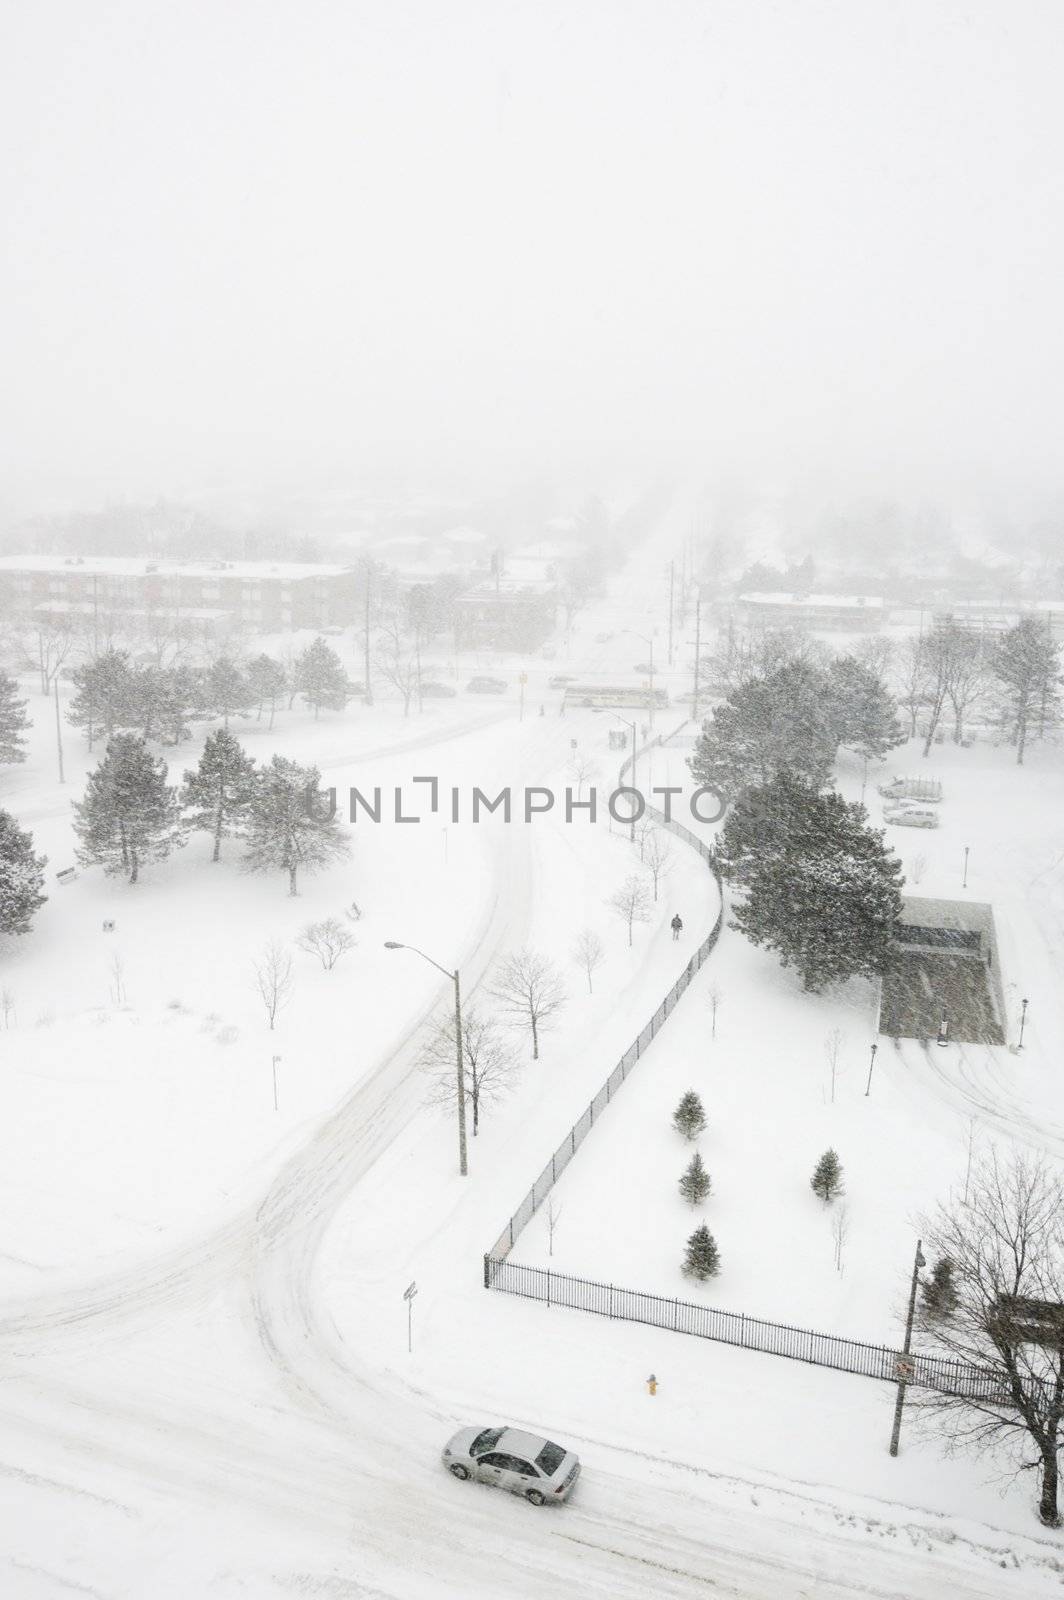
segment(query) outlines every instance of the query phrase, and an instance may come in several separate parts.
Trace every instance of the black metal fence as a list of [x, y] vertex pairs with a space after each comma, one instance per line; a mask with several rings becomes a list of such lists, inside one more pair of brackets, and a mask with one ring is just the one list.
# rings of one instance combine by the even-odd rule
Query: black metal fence
[[862, 1376], [894, 1382], [903, 1381], [947, 1393], [1008, 1405], [1012, 1400], [999, 1375], [947, 1358], [911, 1352], [907, 1355], [888, 1347], [768, 1321], [706, 1305], [583, 1279], [486, 1255], [484, 1259], [484, 1285], [543, 1303], [651, 1326]]
[[[561, 1142], [498, 1236], [486, 1259], [501, 1260], [508, 1255], [520, 1233], [527, 1224], [669, 1016], [697, 973], [707, 960], [719, 937], [723, 921], [723, 896], [721, 892], [721, 908], [711, 931], [699, 946], [647, 1024], [621, 1057], [604, 1084]], [[706, 845], [691, 831], [648, 803], [645, 814], [648, 819], [678, 836], [704, 859], [720, 887], [721, 877], [714, 857]], [[635, 751], [621, 765], [617, 781], [621, 784], [635, 757]], [[664, 743], [659, 736], [652, 744]]]

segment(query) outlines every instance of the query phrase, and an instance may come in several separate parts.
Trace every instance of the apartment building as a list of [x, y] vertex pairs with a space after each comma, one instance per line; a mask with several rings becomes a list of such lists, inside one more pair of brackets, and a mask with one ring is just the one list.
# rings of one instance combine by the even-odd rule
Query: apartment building
[[346, 625], [356, 619], [357, 574], [348, 567], [302, 563], [234, 561], [177, 561], [124, 558], [30, 555], [0, 557], [0, 608], [5, 616], [24, 623], [66, 617], [82, 619], [88, 628], [130, 630], [165, 618], [187, 636], [209, 637], [234, 631], [265, 633]]

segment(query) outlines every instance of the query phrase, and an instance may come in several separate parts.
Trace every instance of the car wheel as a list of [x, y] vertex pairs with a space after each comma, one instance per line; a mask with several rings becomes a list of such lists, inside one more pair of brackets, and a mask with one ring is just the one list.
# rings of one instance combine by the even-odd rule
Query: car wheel
[[526, 1499], [533, 1505], [539, 1507], [545, 1503], [545, 1498], [541, 1491], [533, 1488], [526, 1491]]
[[454, 1477], [461, 1481], [467, 1481], [470, 1476], [468, 1469], [460, 1463], [455, 1462], [450, 1464], [449, 1470]]

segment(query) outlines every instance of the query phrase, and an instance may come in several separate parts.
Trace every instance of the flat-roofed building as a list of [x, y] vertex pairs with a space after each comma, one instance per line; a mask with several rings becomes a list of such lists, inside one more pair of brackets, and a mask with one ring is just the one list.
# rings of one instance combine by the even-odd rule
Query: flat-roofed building
[[739, 595], [737, 603], [742, 620], [751, 627], [799, 627], [814, 631], [867, 632], [880, 630], [889, 615], [884, 599], [878, 596], [845, 596], [825, 594], [795, 595], [790, 593], [754, 591]]
[[83, 617], [87, 627], [141, 627], [149, 620], [170, 619], [178, 630], [203, 636], [235, 629], [255, 634], [346, 625], [356, 619], [357, 574], [351, 567], [285, 562], [148, 560], [120, 557], [66, 558], [46, 555], [0, 556], [0, 607], [9, 618], [28, 623], [66, 617]]

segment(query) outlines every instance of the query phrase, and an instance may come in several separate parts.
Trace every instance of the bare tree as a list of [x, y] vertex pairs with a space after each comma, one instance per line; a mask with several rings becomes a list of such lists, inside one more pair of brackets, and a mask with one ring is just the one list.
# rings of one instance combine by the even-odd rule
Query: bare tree
[[830, 1080], [830, 1101], [834, 1105], [836, 1097], [836, 1086], [839, 1069], [839, 1063], [845, 1035], [836, 1027], [825, 1038], [824, 1049], [829, 1068]]
[[847, 1205], [843, 1202], [834, 1212], [832, 1226], [832, 1234], [834, 1246], [834, 1263], [836, 1271], [841, 1275], [844, 1269], [844, 1252], [848, 1234], [849, 1217]]
[[548, 1239], [548, 1255], [553, 1257], [553, 1245], [555, 1232], [563, 1209], [560, 1205], [556, 1205], [553, 1194], [548, 1199], [546, 1212]]
[[295, 942], [302, 949], [317, 956], [325, 970], [331, 970], [343, 954], [356, 946], [357, 941], [338, 919], [329, 918], [307, 924]]
[[882, 635], [872, 635], [858, 641], [853, 652], [857, 660], [882, 680], [886, 679], [895, 657], [895, 645], [892, 640]]
[[922, 648], [924, 696], [924, 702], [927, 712], [927, 723], [923, 753], [926, 758], [935, 739], [947, 699], [952, 657], [952, 642], [948, 630], [937, 629], [924, 638]]
[[604, 959], [605, 953], [601, 939], [593, 930], [584, 929], [574, 942], [572, 954], [573, 961], [584, 970], [587, 979], [589, 994], [593, 993], [593, 973]]
[[954, 723], [953, 742], [959, 744], [963, 741], [965, 716], [987, 695], [992, 679], [989, 657], [980, 634], [952, 625], [947, 631], [946, 694], [953, 712]]
[[11, 1020], [15, 1015], [15, 999], [12, 990], [5, 988], [0, 992], [0, 1014], [2, 1014], [3, 1024], [5, 1030], [11, 1027]]
[[386, 619], [379, 637], [376, 664], [378, 675], [393, 686], [400, 694], [403, 701], [404, 717], [408, 716], [412, 698], [419, 689], [421, 677], [418, 651], [410, 647], [405, 638], [399, 613], [395, 612]]
[[629, 948], [633, 943], [633, 929], [636, 922], [642, 923], [649, 920], [651, 912], [651, 903], [650, 892], [645, 882], [633, 874], [628, 876], [621, 887], [607, 902], [610, 907], [627, 926]]
[[899, 705], [907, 712], [909, 723], [909, 737], [914, 738], [917, 732], [918, 714], [926, 703], [927, 681], [924, 642], [923, 638], [914, 638], [906, 641], [899, 654], [896, 683]]
[[288, 1003], [293, 985], [291, 957], [278, 941], [272, 939], [266, 946], [259, 960], [254, 963], [255, 985], [262, 1001], [270, 1030], [274, 1030], [277, 1014]]
[[721, 997], [721, 993], [718, 986], [714, 984], [708, 989], [707, 996], [710, 1010], [711, 1022], [711, 1039], [715, 1041], [718, 1009]]
[[567, 772], [576, 784], [578, 801], [582, 801], [584, 784], [589, 785], [598, 774], [599, 769], [598, 765], [592, 757], [577, 750], [573, 752], [567, 764]]
[[41, 693], [47, 695], [51, 690], [53, 681], [58, 675], [78, 640], [81, 619], [68, 615], [58, 614], [41, 620], [34, 628], [33, 653], [39, 675]]
[[654, 903], [658, 901], [659, 889], [662, 879], [668, 877], [674, 856], [671, 844], [663, 831], [655, 827], [646, 839], [643, 854], [643, 861], [652, 878]]
[[[464, 1096], [471, 1109], [473, 1137], [478, 1133], [481, 1110], [507, 1092], [517, 1064], [496, 1021], [468, 1007], [462, 1016], [462, 1043], [464, 1070]], [[457, 1098], [455, 1023], [452, 1016], [436, 1030], [422, 1053], [421, 1064], [431, 1075], [430, 1101], [436, 1104], [451, 1105]]]
[[908, 875], [913, 884], [918, 885], [925, 874], [928, 863], [927, 856], [919, 852], [912, 858]]
[[109, 966], [111, 976], [110, 983], [110, 991], [112, 999], [116, 1007], [120, 1007], [124, 1004], [126, 997], [126, 991], [124, 977], [124, 963], [121, 956], [117, 951], [111, 955]]
[[929, 1258], [949, 1259], [957, 1301], [948, 1315], [935, 1319], [934, 1338], [954, 1358], [977, 1369], [983, 1379], [974, 1395], [923, 1387], [914, 1393], [920, 1408], [944, 1426], [953, 1448], [990, 1449], [1004, 1441], [1014, 1449], [1020, 1465], [1041, 1470], [1040, 1519], [1048, 1526], [1059, 1526], [1058, 1479], [1064, 1409], [1064, 1187], [1059, 1171], [1042, 1158], [1016, 1152], [1003, 1156], [993, 1149], [972, 1174], [967, 1206], [960, 1201], [941, 1206], [924, 1228]]
[[562, 980], [551, 962], [530, 949], [526, 948], [504, 962], [495, 973], [491, 992], [520, 1025], [529, 1028], [533, 1046], [533, 1059], [539, 1059], [539, 1034], [551, 1024], [565, 1002], [566, 996]]

